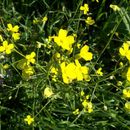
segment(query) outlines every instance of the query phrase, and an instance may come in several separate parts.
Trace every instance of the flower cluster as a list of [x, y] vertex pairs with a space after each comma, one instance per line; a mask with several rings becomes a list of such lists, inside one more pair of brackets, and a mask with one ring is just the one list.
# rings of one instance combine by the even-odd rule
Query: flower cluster
[[[81, 102], [83, 107], [83, 111], [86, 112], [90, 113], [93, 112], [93, 105], [91, 101], [89, 101], [90, 95], [85, 95], [85, 92], [82, 90], [80, 94], [81, 98], [80, 96], [80, 100]], [[78, 115], [80, 113], [79, 109], [77, 109], [74, 111], [73, 112], [74, 115]]]
[[82, 105], [83, 106], [85, 113], [87, 111], [89, 113], [93, 112], [93, 105], [91, 101], [89, 101], [90, 95], [85, 95], [85, 92], [82, 90], [80, 94], [81, 96], [80, 101], [81, 99]]
[[30, 65], [35, 63], [35, 61], [34, 57], [36, 56], [35, 52], [31, 52], [31, 54], [25, 56], [25, 59], [20, 60], [17, 65], [17, 68], [21, 70], [22, 70], [22, 78], [27, 79], [29, 79], [31, 75], [35, 74], [34, 73], [34, 69], [32, 65]]
[[[130, 41], [127, 41], [123, 43], [122, 47], [119, 48], [119, 52], [122, 57], [126, 57], [127, 60], [130, 61]], [[130, 88], [128, 87], [127, 87], [123, 89], [123, 96], [126, 100], [130, 98]], [[129, 83], [130, 81], [130, 67], [128, 67], [126, 74], [126, 78]], [[128, 100], [125, 104], [125, 109], [130, 112], [130, 103]]]
[[[89, 11], [89, 5], [85, 3], [84, 6], [80, 6], [80, 10], [83, 11], [84, 15], [88, 15]], [[91, 25], [93, 25], [95, 22], [92, 18], [91, 16], [88, 16], [86, 20], [85, 19], [86, 24]], [[98, 2], [98, 1], [97, 0], [97, 2]]]
[[[68, 50], [66, 51], [62, 51], [62, 53], [61, 54], [57, 52], [57, 53], [54, 54], [53, 57], [56, 63], [60, 64], [56, 66], [52, 65], [50, 68], [50, 70], [51, 76], [53, 81], [57, 81], [57, 76], [59, 76], [61, 72], [62, 74], [62, 78], [64, 83], [68, 84], [72, 82], [73, 81], [80, 81], [84, 80], [89, 81], [90, 79], [89, 73], [89, 69], [86, 65], [82, 66], [79, 61], [80, 59], [84, 59], [86, 61], [91, 61], [93, 57], [93, 55], [90, 51], [89, 53], [89, 46], [87, 45], [82, 46], [84, 47], [79, 46], [77, 47], [79, 52], [79, 53], [74, 55], [74, 57], [72, 57], [70, 56], [73, 51], [73, 47], [72, 45], [77, 42], [75, 42], [75, 36], [73, 35], [67, 35], [68, 33], [68, 31], [60, 28], [58, 36], [52, 36], [51, 39], [53, 41], [64, 50]], [[72, 58], [67, 58], [70, 57]]]
[[17, 25], [16, 24], [13, 28], [12, 24], [8, 23], [10, 24], [7, 24], [7, 29], [10, 33], [11, 31], [12, 37], [15, 41], [20, 39], [20, 33], [18, 32], [19, 30], [19, 26]]
[[[122, 47], [119, 48], [119, 52], [121, 56], [126, 57], [129, 62], [130, 60], [130, 41], [127, 41], [123, 43]], [[128, 70], [126, 74], [127, 80], [130, 81], [130, 67], [128, 67]]]
[[89, 68], [86, 66], [81, 66], [81, 65], [78, 60], [75, 60], [75, 64], [74, 62], [72, 62], [68, 64], [67, 64], [64, 62], [62, 62], [60, 66], [61, 66], [62, 77], [65, 84], [66, 82], [67, 84], [72, 82], [73, 80], [82, 81], [84, 79], [88, 81], [90, 80], [89, 73]]

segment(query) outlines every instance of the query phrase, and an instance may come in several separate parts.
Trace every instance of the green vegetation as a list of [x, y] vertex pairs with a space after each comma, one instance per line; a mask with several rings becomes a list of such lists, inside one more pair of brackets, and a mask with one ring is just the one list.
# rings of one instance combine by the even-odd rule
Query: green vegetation
[[0, 128], [3, 130], [112, 130], [130, 130], [130, 55], [130, 2], [127, 0], [118, 1], [102, 0], [56, 0], [52, 1], [48, 0], [1, 0], [0, 5], [0, 97], [1, 101], [0, 112]]

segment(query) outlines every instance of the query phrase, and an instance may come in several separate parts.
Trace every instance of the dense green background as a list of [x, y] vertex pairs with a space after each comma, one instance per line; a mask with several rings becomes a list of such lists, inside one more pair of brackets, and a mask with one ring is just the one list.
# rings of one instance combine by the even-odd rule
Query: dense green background
[[[124, 83], [121, 73], [123, 73], [125, 69], [119, 69], [119, 63], [121, 60], [118, 54], [118, 50], [119, 48], [125, 40], [129, 40], [130, 30], [130, 2], [126, 0], [119, 1], [115, 0], [99, 0], [99, 3], [88, 0], [49, 0], [0, 0], [0, 33], [3, 34], [3, 31], [8, 23], [18, 24], [22, 33], [22, 37], [18, 43], [19, 50], [24, 53], [33, 51], [37, 51], [36, 46], [36, 41], [42, 42], [47, 37], [56, 33], [61, 28], [69, 29], [71, 32], [76, 33], [79, 41], [83, 41], [83, 44], [86, 44], [86, 41], [94, 55], [94, 58], [92, 62], [91, 71], [94, 72], [93, 68], [97, 68], [102, 67], [104, 71], [105, 76], [98, 78], [94, 76], [91, 77], [92, 79], [90, 83], [83, 82], [73, 83], [69, 85], [65, 85], [60, 81], [56, 83], [52, 81], [47, 81], [47, 71], [43, 70], [44, 66], [48, 70], [46, 62], [49, 62], [51, 55], [45, 47], [43, 50], [39, 50], [39, 64], [43, 67], [36, 67], [37, 74], [30, 81], [24, 81], [14, 67], [12, 63], [20, 57], [15, 55], [15, 53], [9, 57], [7, 63], [8, 63], [12, 66], [6, 71], [0, 87], [0, 92], [1, 104], [0, 111], [1, 119], [0, 124], [2, 130], [52, 130], [90, 130], [88, 129], [97, 130], [126, 130], [130, 129], [130, 115], [123, 109], [125, 101], [122, 97], [122, 91]], [[72, 114], [72, 111], [78, 108], [83, 109], [79, 100], [80, 96], [80, 91], [83, 89], [86, 93], [91, 95], [95, 91], [96, 98], [95, 96], [92, 101], [95, 105], [94, 112], [90, 114], [87, 113], [78, 117]], [[84, 3], [88, 3], [92, 14], [93, 19], [97, 22], [94, 26], [86, 26], [84, 22], [79, 20], [82, 17], [79, 8]], [[54, 89], [55, 93], [60, 93], [60, 98], [51, 101], [43, 98], [42, 91], [48, 83]], [[32, 23], [34, 18], [46, 16], [49, 18], [43, 30], [40, 31], [41, 25], [35, 27]], [[29, 126], [23, 121], [27, 114], [31, 114], [35, 115], [38, 114], [33, 125]], [[116, 4], [122, 7], [122, 13], [113, 12], [113, 10], [108, 6], [111, 4]], [[118, 81], [122, 81], [123, 85], [118, 88], [117, 84]], [[130, 65], [126, 60], [122, 61], [128, 66]], [[115, 31], [119, 33], [119, 37], [115, 35]], [[105, 105], [109, 108], [107, 110], [103, 109]], [[114, 75], [113, 79], [108, 78], [112, 75]], [[6, 62], [2, 60], [0, 58], [0, 62]]]

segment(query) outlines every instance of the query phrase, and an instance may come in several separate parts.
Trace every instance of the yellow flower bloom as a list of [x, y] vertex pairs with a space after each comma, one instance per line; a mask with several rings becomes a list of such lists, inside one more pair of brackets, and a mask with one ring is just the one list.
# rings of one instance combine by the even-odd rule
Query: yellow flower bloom
[[0, 52], [4, 52], [4, 50], [6, 54], [10, 54], [12, 50], [14, 47], [14, 45], [12, 44], [8, 44], [8, 41], [3, 41], [2, 45], [3, 43], [3, 46], [0, 46]]
[[51, 73], [55, 74], [59, 73], [57, 72], [58, 70], [54, 67], [51, 68]]
[[76, 63], [72, 62], [67, 65], [66, 64], [65, 62], [62, 62], [60, 66], [61, 66], [62, 75], [63, 81], [63, 82], [68, 84], [69, 83], [70, 83], [74, 80], [80, 81], [84, 79], [88, 81], [90, 80], [89, 73], [88, 75], [89, 71], [89, 68], [86, 66], [81, 66], [81, 65], [78, 60], [75, 60], [75, 62]]
[[126, 98], [130, 98], [130, 87], [123, 89], [123, 96]]
[[48, 19], [46, 15], [44, 18], [43, 16], [42, 22], [46, 22]]
[[96, 71], [96, 75], [97, 74], [101, 76], [103, 76], [102, 68], [100, 68]]
[[20, 31], [19, 30], [19, 26], [17, 25], [16, 24], [13, 28], [12, 24], [8, 23], [10, 24], [7, 24], [7, 30], [12, 32], [13, 33]]
[[54, 42], [56, 42], [58, 46], [60, 46], [64, 49], [70, 51], [71, 51], [72, 47], [72, 45], [74, 42], [74, 36], [69, 36], [71, 35], [67, 36], [68, 31], [67, 33], [67, 30], [60, 29], [59, 32], [58, 36], [53, 36], [54, 40]]
[[30, 115], [26, 115], [28, 116], [24, 119], [25, 123], [26, 121], [28, 125], [32, 124], [34, 121], [34, 117], [33, 119]]
[[90, 79], [88, 74], [89, 72], [89, 68], [86, 66], [81, 66], [81, 65], [78, 60], [75, 60], [76, 68], [75, 69], [75, 73], [77, 81], [80, 81], [84, 79], [89, 81], [89, 79]]
[[129, 101], [125, 103], [125, 109], [130, 112], [130, 102]]
[[116, 5], [110, 4], [110, 8], [111, 8], [115, 11], [120, 11], [120, 7], [119, 7]]
[[82, 96], [86, 95], [85, 94], [83, 90], [82, 90], [80, 94]]
[[87, 108], [88, 104], [88, 101], [86, 100], [85, 99], [82, 103], [83, 107], [86, 108]]
[[119, 52], [121, 55], [122, 56], [126, 56], [126, 57], [130, 62], [130, 48], [129, 50], [130, 45], [130, 41], [126, 41], [128, 42], [124, 42], [122, 46], [122, 47], [119, 48]]
[[74, 115], [78, 115], [79, 113], [79, 109], [77, 109], [74, 111], [73, 112]]
[[15, 41], [20, 39], [20, 33], [14, 33], [13, 32], [12, 37]]
[[54, 94], [51, 88], [50, 87], [46, 87], [44, 90], [43, 95], [45, 98], [49, 98]]
[[35, 52], [30, 53], [32, 54], [26, 55], [27, 63], [28, 64], [32, 63], [33, 65], [35, 63], [35, 59], [33, 58], [37, 55], [36, 54]]
[[126, 76], [128, 81], [130, 81], [130, 68], [129, 66]]
[[4, 65], [3, 66], [3, 67], [5, 70], [9, 68], [9, 66], [10, 65], [6, 64]]
[[119, 52], [122, 56], [126, 56], [127, 52], [128, 52], [129, 48], [130, 45], [126, 42], [124, 43], [123, 43], [122, 47], [119, 48]]
[[82, 11], [84, 11], [84, 14], [88, 14], [89, 10], [89, 8], [88, 4], [84, 4], [84, 6], [81, 6], [80, 9]]
[[76, 67], [74, 63], [69, 63], [66, 67], [65, 72], [67, 76], [70, 80], [72, 80], [76, 79], [75, 71]]
[[74, 63], [70, 63], [66, 66], [65, 62], [62, 62], [60, 66], [61, 68], [63, 81], [64, 83], [68, 83], [67, 84], [72, 82], [72, 80], [76, 79], [75, 70], [75, 64]]
[[91, 52], [87, 52], [89, 51], [89, 46], [86, 45], [82, 47], [80, 51], [80, 57], [87, 61], [93, 60], [92, 59], [93, 54]]
[[94, 112], [93, 111], [93, 107], [91, 102], [88, 102], [88, 113]]
[[86, 100], [85, 99], [82, 103], [82, 104], [84, 108], [84, 109], [88, 111], [88, 113], [91, 113], [93, 111], [93, 107], [92, 103]]
[[93, 17], [86, 17], [88, 18], [84, 21], [89, 25], [92, 25], [96, 22], [91, 18]]

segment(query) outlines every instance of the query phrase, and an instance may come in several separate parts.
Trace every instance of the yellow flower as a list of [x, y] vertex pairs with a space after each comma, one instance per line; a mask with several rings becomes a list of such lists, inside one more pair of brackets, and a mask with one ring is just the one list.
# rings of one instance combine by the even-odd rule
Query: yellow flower
[[74, 115], [78, 115], [79, 113], [79, 109], [77, 109], [74, 111], [73, 112]]
[[80, 81], [84, 79], [88, 81], [90, 80], [89, 73], [88, 75], [89, 71], [89, 68], [86, 66], [81, 66], [81, 65], [78, 60], [75, 60], [75, 64], [74, 62], [72, 62], [67, 65], [66, 64], [65, 62], [62, 62], [60, 66], [61, 68], [62, 74], [63, 82], [68, 84], [69, 83], [70, 83], [74, 80]]
[[84, 14], [88, 14], [89, 10], [89, 8], [88, 4], [84, 4], [84, 6], [81, 6], [80, 9], [82, 11], [84, 11]]
[[58, 35], [59, 36], [53, 36], [54, 40], [54, 42], [56, 42], [58, 46], [60, 46], [64, 49], [70, 51], [71, 51], [72, 47], [72, 45], [74, 42], [74, 36], [69, 35], [68, 37], [67, 34], [68, 33], [67, 30], [60, 29]]
[[96, 71], [96, 75], [97, 74], [101, 76], [103, 76], [102, 68], [100, 68]]
[[83, 107], [86, 108], [87, 108], [88, 104], [88, 101], [86, 100], [85, 99], [82, 103]]
[[20, 39], [20, 33], [14, 33], [13, 32], [12, 37], [15, 41]]
[[72, 82], [72, 80], [76, 79], [75, 67], [76, 67], [74, 63], [70, 63], [66, 66], [65, 62], [62, 62], [60, 66], [61, 68], [62, 74], [63, 82], [67, 84]]
[[43, 16], [42, 22], [46, 22], [48, 19], [46, 15], [44, 18]]
[[128, 81], [130, 81], [130, 68], [129, 66], [126, 76]]
[[84, 21], [89, 25], [92, 25], [96, 22], [91, 18], [93, 17], [86, 17], [88, 18]]
[[110, 4], [110, 8], [111, 8], [115, 11], [120, 11], [120, 7], [119, 7], [116, 5]]
[[93, 60], [92, 59], [93, 54], [91, 52], [87, 52], [89, 51], [89, 46], [86, 45], [82, 47], [80, 51], [80, 57], [87, 61]]
[[12, 32], [13, 33], [20, 31], [19, 30], [19, 26], [17, 25], [16, 24], [13, 28], [12, 24], [8, 23], [10, 24], [7, 24], [7, 30]]
[[51, 68], [51, 73], [56, 74], [58, 73], [56, 68], [54, 67]]
[[34, 121], [34, 117], [33, 119], [30, 115], [26, 115], [28, 116], [24, 119], [25, 123], [26, 121], [28, 125], [32, 124]]
[[28, 64], [32, 63], [33, 65], [35, 63], [35, 59], [33, 58], [37, 55], [36, 54], [35, 52], [30, 53], [32, 54], [26, 55], [27, 63]]
[[51, 88], [50, 87], [46, 87], [44, 90], [43, 95], [45, 98], [49, 98], [54, 94]]
[[130, 48], [129, 50], [130, 45], [130, 41], [127, 41], [123, 43], [122, 47], [119, 48], [119, 52], [121, 55], [122, 56], [126, 56], [126, 57], [130, 62]]
[[130, 112], [130, 102], [129, 101], [125, 103], [125, 109]]
[[0, 46], [0, 52], [4, 52], [4, 50], [6, 54], [10, 54], [12, 50], [14, 47], [14, 45], [12, 44], [8, 44], [8, 41], [3, 41], [2, 45], [3, 43], [3, 46]]
[[67, 76], [70, 80], [72, 80], [76, 79], [75, 69], [76, 67], [74, 63], [69, 63], [66, 67], [65, 71], [67, 72], [65, 72]]
[[126, 87], [128, 88], [123, 89], [123, 96], [126, 98], [130, 98], [130, 87]]
[[82, 96], [86, 95], [85, 94], [83, 90], [82, 90], [80, 94]]
[[86, 66], [81, 66], [81, 65], [78, 60], [75, 60], [76, 68], [75, 69], [75, 73], [77, 81], [80, 81], [84, 79], [89, 81], [89, 79], [90, 79], [88, 74], [89, 72], [89, 68]]
[[93, 111], [93, 107], [92, 103], [86, 100], [85, 99], [82, 103], [82, 104], [84, 108], [84, 109], [88, 111], [88, 113], [91, 113]]
[[119, 52], [122, 56], [126, 56], [127, 52], [128, 52], [129, 48], [130, 45], [126, 42], [124, 43], [123, 43], [122, 47], [119, 48]]
[[9, 66], [10, 65], [6, 64], [4, 65], [3, 66], [3, 67], [5, 70], [9, 68]]

